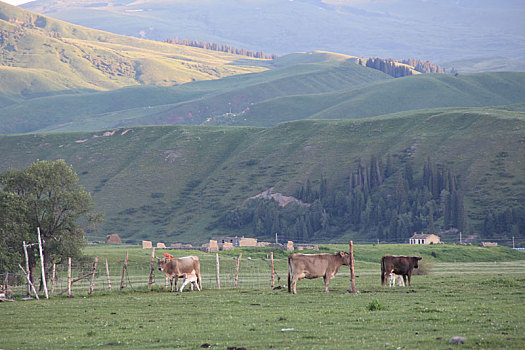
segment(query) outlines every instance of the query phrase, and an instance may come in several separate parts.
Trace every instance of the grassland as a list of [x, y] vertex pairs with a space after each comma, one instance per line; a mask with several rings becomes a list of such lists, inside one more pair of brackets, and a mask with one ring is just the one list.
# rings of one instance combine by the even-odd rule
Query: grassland
[[[4, 321], [0, 338], [3, 349], [109, 348], [122, 347], [133, 349], [177, 348], [194, 349], [206, 344], [215, 349], [231, 347], [254, 349], [294, 349], [387, 348], [448, 349], [454, 346], [448, 340], [458, 335], [467, 339], [461, 348], [476, 349], [521, 349], [525, 340], [523, 333], [525, 326], [523, 292], [525, 266], [522, 253], [505, 248], [490, 248], [446, 246], [411, 247], [406, 245], [356, 246], [356, 284], [359, 294], [349, 294], [349, 270], [343, 266], [337, 276], [330, 282], [330, 294], [323, 293], [322, 280], [301, 280], [298, 284], [298, 295], [289, 295], [285, 289], [273, 290], [269, 287], [269, 262], [262, 259], [269, 252], [248, 250], [219, 253], [222, 263], [242, 252], [241, 274], [248, 264], [248, 256], [265, 271], [264, 286], [256, 287], [243, 283], [236, 289], [224, 283], [222, 289], [216, 289], [212, 281], [205, 283], [203, 292], [166, 293], [163, 289], [163, 279], [159, 275], [152, 291], [147, 293], [147, 288], [127, 285], [123, 291], [109, 291], [97, 281], [94, 295], [87, 295], [87, 288], [82, 292], [76, 291], [73, 298], [53, 296], [48, 300], [0, 303], [0, 315]], [[433, 259], [427, 274], [413, 276], [411, 287], [380, 287], [377, 255], [399, 252], [424, 255], [423, 261]], [[124, 248], [90, 247], [86, 252], [91, 256], [109, 257], [112, 264], [124, 255]], [[127, 247], [131, 261], [141, 261], [148, 265], [150, 252]], [[278, 253], [276, 267], [279, 274], [286, 275], [285, 253]], [[211, 263], [208, 274], [214, 275], [214, 261], [204, 253], [199, 253], [203, 266]], [[441, 255], [451, 249], [457, 262], [453, 262], [451, 255]], [[182, 256], [191, 252], [175, 251]], [[338, 247], [320, 247], [323, 251]], [[221, 277], [226, 279], [227, 270]], [[437, 259], [431, 252], [437, 252]]]
[[17, 99], [36, 97], [43, 94], [59, 94], [65, 91], [98, 90], [110, 90], [118, 88], [145, 84], [167, 86], [198, 80], [215, 79], [227, 76], [264, 70], [258, 63], [262, 60], [244, 58], [241, 65], [234, 64], [241, 56], [127, 37], [78, 26], [33, 13], [5, 3], [0, 3], [0, 29], [2, 33], [0, 61], [0, 77], [11, 83], [0, 85], [0, 94]]
[[[0, 109], [1, 133], [14, 133], [44, 131], [96, 130], [118, 126], [154, 125], [163, 124], [226, 124], [222, 116], [234, 116], [248, 109], [255, 103], [284, 96], [326, 93], [352, 88], [380, 80], [391, 80], [389, 76], [379, 71], [359, 66], [346, 60], [350, 57], [333, 54], [318, 53], [307, 57], [311, 63], [293, 64], [281, 59], [274, 60], [272, 69], [258, 74], [244, 74], [208, 81], [203, 81], [171, 87], [145, 86], [124, 88], [106, 92], [88, 92], [29, 99], [7, 105]], [[300, 54], [292, 62], [304, 62]]]
[[[436, 163], [447, 164], [460, 178], [464, 185], [470, 220], [475, 224], [489, 208], [502, 207], [523, 201], [525, 191], [522, 179], [525, 173], [523, 166], [523, 112], [489, 108], [462, 108], [418, 111], [373, 119], [353, 120], [303, 121], [284, 123], [272, 128], [172, 126], [127, 128], [114, 129], [112, 136], [103, 136], [103, 132], [87, 132], [0, 136], [1, 171], [11, 168], [24, 168], [38, 159], [65, 159], [79, 175], [81, 183], [93, 194], [98, 210], [105, 213], [106, 222], [90, 237], [105, 237], [106, 232], [117, 233], [124, 239], [136, 242], [145, 239], [170, 243], [177, 241], [202, 243], [212, 236], [225, 234], [215, 221], [247, 198], [273, 187], [278, 192], [290, 195], [309, 178], [316, 184], [322, 173], [333, 183], [343, 181], [353, 170], [357, 159], [368, 159], [373, 155], [393, 155], [413, 160], [414, 169], [422, 169], [424, 161], [430, 156]], [[340, 238], [346, 240], [352, 233], [342, 233]], [[240, 235], [246, 232], [227, 232]]]
[[464, 75], [423, 75], [394, 79], [379, 71], [354, 64], [348, 57], [318, 52], [312, 55], [294, 55], [291, 59], [281, 58], [272, 63], [271, 70], [252, 74], [243, 74], [210, 81], [203, 81], [170, 87], [148, 86], [128, 87], [106, 92], [87, 91], [28, 99], [16, 102], [7, 100], [6, 105], [0, 108], [0, 133], [96, 130], [123, 126], [186, 124], [197, 125], [273, 126], [282, 122], [306, 119], [349, 119], [371, 117], [411, 110], [444, 107], [477, 107], [510, 105], [524, 103], [525, 89], [525, 73], [505, 72]]

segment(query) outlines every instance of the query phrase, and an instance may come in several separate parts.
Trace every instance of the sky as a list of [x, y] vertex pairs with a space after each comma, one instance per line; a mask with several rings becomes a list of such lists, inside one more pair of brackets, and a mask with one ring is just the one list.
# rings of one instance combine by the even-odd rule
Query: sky
[[2, 0], [3, 2], [13, 5], [18, 5], [26, 3], [31, 1], [33, 0]]

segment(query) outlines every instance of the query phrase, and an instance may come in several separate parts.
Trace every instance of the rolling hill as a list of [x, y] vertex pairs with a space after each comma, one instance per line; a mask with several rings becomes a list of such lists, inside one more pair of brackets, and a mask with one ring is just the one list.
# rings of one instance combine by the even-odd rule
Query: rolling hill
[[245, 74], [215, 80], [191, 83], [172, 87], [155, 87], [149, 86], [131, 87], [105, 92], [91, 92], [69, 95], [34, 98], [0, 108], [1, 133], [17, 133], [47, 130], [93, 130], [117, 126], [176, 124], [203, 124], [209, 118], [226, 114], [239, 113], [255, 103], [282, 96], [313, 94], [338, 91], [364, 85], [371, 82], [391, 79], [391, 77], [379, 71], [357, 65], [347, 56], [324, 53], [294, 55], [294, 59], [288, 58], [278, 59], [273, 62], [274, 68], [258, 74]]
[[[519, 206], [525, 199], [524, 137], [525, 112], [488, 108], [450, 108], [403, 113], [370, 119], [352, 120], [314, 120], [283, 123], [271, 128], [190, 126], [169, 126], [118, 128], [107, 132], [43, 133], [31, 135], [0, 135], [0, 172], [9, 168], [23, 168], [38, 159], [65, 159], [79, 175], [82, 183], [93, 194], [98, 210], [106, 214], [106, 222], [89, 235], [93, 240], [108, 233], [117, 233], [127, 241], [136, 242], [146, 238], [168, 242], [200, 242], [217, 235], [253, 235], [253, 231], [228, 229], [220, 225], [221, 220], [229, 211], [238, 207], [247, 199], [271, 188], [276, 192], [292, 196], [307, 179], [316, 185], [321, 176], [328, 180], [329, 187], [345, 181], [354, 171], [358, 159], [366, 160], [375, 155], [392, 155], [397, 162], [409, 161], [419, 170], [428, 158], [453, 170], [462, 183], [470, 224], [474, 233], [483, 223], [484, 216], [489, 209]], [[346, 230], [331, 236], [330, 240], [353, 239], [372, 239]]]
[[[370, 117], [410, 110], [443, 107], [473, 107], [507, 105], [525, 103], [525, 73], [513, 72], [483, 73], [457, 76], [440, 74], [420, 75], [393, 79], [382, 72], [355, 64], [349, 57], [315, 52], [311, 54], [294, 55], [296, 60], [303, 61], [305, 55], [317, 63], [291, 64], [287, 56], [282, 57], [289, 63], [282, 66], [276, 61], [277, 66], [264, 72], [234, 76], [216, 80], [191, 83], [173, 87], [158, 87], [146, 86], [125, 88], [106, 92], [96, 92], [35, 98], [18, 103], [12, 103], [0, 109], [0, 133], [23, 133], [27, 132], [89, 130], [142, 125], [160, 125], [177, 124], [202, 125], [273, 126], [281, 122], [304, 119], [348, 119]], [[318, 54], [324, 59], [318, 63]]]
[[247, 1], [225, 0], [218, 1], [200, 0], [109, 0], [105, 1], [93, 0], [37, 0], [22, 6], [36, 12], [73, 23], [120, 34], [157, 40], [177, 37], [186, 39], [213, 42], [282, 55], [296, 52], [322, 50], [369, 57], [421, 58], [439, 62], [480, 57], [501, 56], [524, 60], [524, 28], [522, 24], [525, 13], [523, 2], [518, 0], [480, 1], [476, 0], [450, 1], [390, 0], [362, 1], [348, 0], [255, 0]]
[[260, 71], [266, 69], [259, 64], [261, 60], [244, 58], [242, 64], [234, 64], [242, 56], [210, 51], [178, 45], [167, 44], [123, 36], [86, 28], [60, 21], [0, 2], [0, 78], [10, 84], [1, 84], [0, 89], [1, 101], [4, 105], [11, 102], [44, 95], [99, 90], [111, 90], [127, 86], [146, 85], [169, 86], [194, 81], [220, 78], [231, 75]]

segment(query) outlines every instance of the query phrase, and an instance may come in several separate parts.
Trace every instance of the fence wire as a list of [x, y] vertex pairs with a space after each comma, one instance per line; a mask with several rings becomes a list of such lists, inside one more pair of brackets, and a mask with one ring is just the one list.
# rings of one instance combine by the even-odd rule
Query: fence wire
[[[236, 267], [238, 257], [226, 256], [220, 256], [219, 261], [220, 270], [219, 277], [221, 289], [271, 289], [271, 260], [264, 258], [252, 258], [248, 256], [243, 256], [240, 261], [237, 287], [235, 287]], [[149, 286], [151, 262], [128, 261], [127, 268], [124, 272], [124, 262], [108, 263], [109, 279], [106, 269], [105, 259], [101, 258], [98, 263], [93, 281], [95, 293], [100, 292], [114, 292], [122, 290], [147, 290]], [[53, 295], [68, 295], [68, 264], [56, 264], [55, 269], [55, 277], [53, 280], [52, 271], [46, 276], [48, 292]], [[212, 255], [199, 256], [201, 263], [202, 288], [207, 289], [218, 289], [216, 274], [216, 257]], [[9, 273], [7, 283], [9, 293], [15, 295], [22, 295], [27, 294], [26, 280], [24, 275], [20, 273]], [[274, 259], [274, 287], [285, 287], [287, 276], [287, 259]], [[157, 262], [155, 260], [153, 269], [152, 290], [163, 290], [170, 287], [164, 272], [158, 270]], [[90, 275], [73, 283], [71, 289], [71, 294], [84, 295], [88, 294], [92, 277]], [[85, 264], [72, 264], [72, 280], [93, 273], [93, 263]], [[34, 284], [38, 292], [40, 285], [40, 274], [35, 270]], [[0, 277], [0, 283], [5, 284], [6, 274], [2, 273]], [[178, 278], [178, 289], [182, 284], [182, 278]], [[189, 283], [184, 290], [190, 288]]]

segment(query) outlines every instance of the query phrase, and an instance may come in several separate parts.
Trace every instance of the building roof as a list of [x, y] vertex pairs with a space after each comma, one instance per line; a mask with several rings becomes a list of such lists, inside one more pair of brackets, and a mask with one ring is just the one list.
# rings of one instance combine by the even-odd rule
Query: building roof
[[438, 238], [440, 237], [434, 234], [415, 234], [410, 238], [413, 239], [423, 239], [428, 238], [432, 236], [438, 237]]

